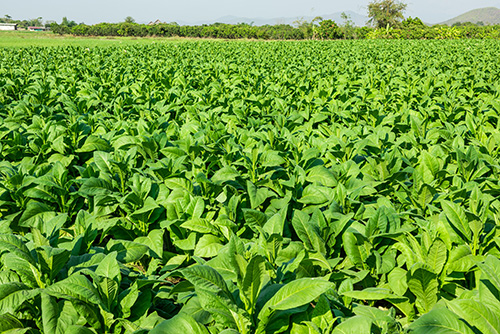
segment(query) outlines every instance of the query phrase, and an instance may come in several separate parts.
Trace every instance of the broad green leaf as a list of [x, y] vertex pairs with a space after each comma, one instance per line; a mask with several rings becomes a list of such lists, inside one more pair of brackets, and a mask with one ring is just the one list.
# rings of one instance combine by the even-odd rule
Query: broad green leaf
[[123, 263], [129, 263], [137, 261], [143, 257], [147, 253], [149, 249], [146, 245], [141, 244], [127, 240], [110, 240], [106, 246], [107, 250], [111, 252], [117, 251], [117, 257], [116, 255], [117, 260]]
[[191, 201], [188, 206], [186, 210], [186, 212], [192, 216], [194, 218], [201, 218], [202, 215], [205, 209], [205, 203], [203, 199], [199, 197], [197, 197]]
[[226, 329], [222, 331], [218, 334], [241, 334], [240, 331], [238, 331], [234, 329]]
[[83, 195], [90, 196], [102, 195], [110, 193], [113, 189], [112, 184], [106, 180], [99, 178], [91, 177], [84, 180], [79, 190]]
[[318, 302], [315, 306], [314, 310], [311, 316], [311, 320], [321, 331], [329, 333], [333, 327], [335, 322], [329, 303], [328, 299], [323, 295], [321, 295]]
[[99, 306], [103, 305], [98, 292], [92, 284], [85, 276], [78, 274], [73, 274], [67, 278], [53, 284], [45, 289], [48, 294], [57, 298], [70, 299], [75, 299], [78, 301]]
[[500, 319], [498, 315], [481, 303], [473, 300], [463, 299], [448, 301], [446, 304], [448, 308], [469, 324], [475, 327], [483, 334], [496, 334], [500, 333]]
[[44, 283], [42, 279], [43, 274], [36, 266], [29, 262], [17, 256], [12, 253], [8, 253], [2, 257], [3, 265], [16, 273], [21, 279], [24, 282], [28, 285], [33, 288], [40, 288], [44, 287]]
[[112, 155], [109, 153], [101, 151], [95, 151], [93, 155], [94, 162], [98, 168], [101, 172], [107, 173], [112, 175], [114, 170], [113, 166]]
[[337, 185], [337, 181], [333, 173], [329, 170], [323, 166], [317, 166], [310, 169], [307, 177], [306, 180], [312, 183], [316, 183], [326, 187], [334, 187]]
[[334, 328], [332, 334], [354, 334], [367, 333], [371, 333], [372, 321], [370, 318], [363, 316], [358, 315], [358, 316], [351, 317], [342, 322]]
[[242, 298], [246, 305], [246, 309], [251, 313], [254, 308], [259, 294], [262, 288], [266, 282], [266, 276], [265, 259], [261, 256], [254, 256], [249, 262], [246, 268], [246, 270], [240, 290], [240, 294]]
[[408, 328], [408, 333], [415, 334], [474, 334], [474, 331], [469, 327], [456, 315], [447, 309], [445, 308], [436, 308], [425, 314], [411, 324]]
[[21, 329], [24, 327], [21, 321], [18, 319], [13, 315], [9, 313], [3, 313], [5, 314], [0, 314], [0, 329], [1, 333], [6, 333], [14, 329]]
[[322, 204], [328, 202], [328, 198], [325, 194], [320, 188], [319, 186], [309, 185], [303, 190], [302, 197], [298, 200], [300, 203], [307, 204], [315, 205]]
[[398, 323], [394, 315], [394, 309], [385, 310], [380, 308], [361, 305], [354, 305], [353, 310], [354, 313], [359, 316], [364, 316], [371, 319], [374, 324], [379, 328], [383, 328], [389, 331], [397, 332], [399, 328]]
[[53, 280], [60, 271], [67, 263], [70, 257], [70, 252], [67, 250], [58, 248], [54, 248], [49, 246], [42, 246], [37, 249], [38, 258], [42, 272], [48, 274], [50, 279]]
[[355, 233], [350, 231], [346, 231], [342, 236], [343, 246], [346, 253], [350, 261], [355, 265], [360, 268], [365, 268], [365, 259], [366, 261], [365, 251], [362, 249], [363, 245], [359, 243], [359, 241]]
[[148, 333], [151, 334], [177, 333], [207, 334], [211, 334], [205, 327], [194, 320], [191, 316], [184, 313], [180, 313], [172, 318], [162, 322]]
[[447, 257], [447, 249], [445, 243], [439, 239], [436, 239], [433, 243], [429, 250], [427, 257], [427, 264], [433, 269], [434, 273], [439, 275], [443, 268], [446, 263]]
[[215, 293], [224, 293], [227, 298], [231, 296], [227, 287], [226, 283], [219, 273], [214, 269], [208, 266], [204, 265], [196, 265], [189, 268], [183, 269], [182, 272], [185, 278], [191, 282], [196, 288], [206, 290]]
[[270, 218], [267, 221], [263, 226], [263, 231], [267, 233], [269, 235], [275, 234], [282, 235], [285, 224], [288, 209], [288, 205], [286, 205], [276, 213]]
[[185, 278], [194, 285], [196, 293], [198, 296], [202, 307], [212, 315], [216, 321], [220, 322], [220, 324], [231, 328], [237, 328], [239, 319], [235, 317], [237, 308], [225, 282], [221, 275], [214, 269], [205, 265], [197, 265], [184, 269], [182, 272]]
[[460, 232], [462, 236], [466, 238], [466, 241], [470, 242], [472, 239], [472, 233], [469, 227], [469, 225], [464, 209], [456, 203], [448, 201], [441, 201], [442, 208], [448, 220], [453, 227]]
[[380, 300], [393, 298], [397, 298], [397, 296], [392, 294], [388, 289], [376, 288], [366, 288], [366, 289], [358, 291], [347, 291], [342, 293], [342, 295], [352, 298], [360, 300]]
[[99, 151], [109, 151], [111, 148], [108, 142], [105, 140], [99, 137], [92, 135], [91, 135], [86, 138], [84, 145], [75, 151], [78, 153], [88, 152]]
[[381, 233], [389, 233], [395, 231], [399, 227], [398, 218], [391, 210], [384, 206], [381, 206], [369, 219], [367, 225], [365, 236], [369, 237]]
[[215, 257], [223, 246], [220, 242], [219, 238], [209, 234], [205, 234], [207, 235], [202, 236], [198, 242], [194, 251], [194, 255], [196, 256], [208, 258]]
[[133, 305], [135, 304], [138, 298], [140, 293], [137, 281], [135, 281], [130, 287], [120, 293], [118, 297], [119, 301], [119, 306], [122, 312], [124, 318], [128, 318], [130, 316]]
[[278, 310], [285, 310], [294, 308], [308, 303], [314, 300], [334, 286], [332, 283], [318, 278], [303, 278], [291, 282], [282, 287], [264, 306], [261, 313], [267, 309]]
[[218, 230], [217, 229], [210, 221], [211, 220], [200, 218], [193, 218], [181, 224], [180, 227], [193, 231], [205, 234], [217, 234]]
[[390, 289], [395, 293], [400, 296], [403, 296], [406, 292], [408, 288], [407, 281], [407, 271], [401, 268], [397, 267], [396, 266], [388, 275], [388, 281]]
[[56, 299], [53, 297], [42, 292], [41, 299], [41, 306], [42, 314], [41, 318], [43, 323], [43, 329], [44, 333], [51, 334], [57, 334], [57, 326], [59, 314], [59, 308]]
[[295, 323], [292, 325], [292, 330], [291, 328], [290, 334], [320, 334], [322, 333], [320, 329], [313, 323], [308, 321], [303, 321], [303, 322], [299, 324]]
[[249, 209], [243, 209], [243, 214], [246, 224], [251, 227], [262, 227], [268, 219], [267, 215], [257, 210]]
[[164, 181], [165, 185], [170, 189], [174, 190], [179, 189], [183, 189], [187, 191], [191, 191], [193, 187], [192, 183], [188, 180], [184, 178], [170, 178], [165, 180]]
[[12, 329], [2, 332], [2, 334], [22, 334], [27, 333], [33, 329], [29, 328], [16, 328]]
[[422, 150], [419, 163], [419, 167], [421, 167], [422, 171], [422, 173], [423, 181], [428, 184], [432, 183], [433, 182], [436, 175], [439, 171], [440, 167], [438, 159], [427, 152]]
[[265, 200], [274, 195], [274, 193], [268, 189], [264, 187], [259, 187], [261, 188], [256, 187], [252, 182], [248, 181], [247, 182], [247, 190], [250, 201], [251, 207], [251, 209], [255, 209], [259, 207]]
[[164, 230], [156, 229], [149, 232], [147, 236], [143, 237], [136, 238], [134, 241], [138, 243], [143, 244], [149, 247], [153, 253], [152, 255], [157, 258], [163, 258], [164, 238]]
[[306, 247], [310, 250], [314, 250], [323, 254], [327, 253], [324, 240], [320, 236], [318, 231], [319, 227], [311, 221], [309, 215], [303, 212], [298, 210], [294, 210], [292, 220], [292, 224], [297, 235], [304, 243]]
[[50, 206], [46, 205], [46, 204], [31, 200], [24, 211], [19, 220], [19, 225], [25, 227], [38, 227], [43, 226], [43, 222], [52, 218], [55, 217], [55, 213]]
[[488, 255], [484, 262], [479, 262], [477, 264], [481, 270], [482, 274], [487, 278], [488, 278], [491, 283], [500, 293], [500, 260], [494, 256]]
[[[316, 278], [302, 278], [291, 282], [281, 287], [274, 285], [272, 289], [265, 289], [261, 293], [260, 299], [268, 298], [271, 291], [274, 295], [266, 301], [258, 315], [259, 322], [256, 333], [263, 333], [269, 330], [282, 331], [288, 329], [288, 317], [290, 313], [300, 312], [300, 306], [306, 305], [314, 300], [334, 286], [333, 283]], [[280, 289], [274, 293], [275, 288]]]
[[113, 140], [113, 147], [116, 149], [127, 149], [125, 148], [131, 146], [140, 145], [141, 143], [141, 139], [133, 136], [129, 136], [125, 135], [126, 136], [121, 136]]
[[121, 275], [120, 270], [117, 259], [117, 252], [113, 252], [110, 253], [100, 262], [95, 271], [96, 274], [100, 276], [119, 281], [121, 280]]
[[40, 293], [40, 289], [32, 289], [24, 283], [18, 282], [9, 282], [0, 285], [0, 313], [9, 313], [13, 314], [26, 302], [35, 297]]
[[34, 265], [36, 261], [35, 260], [30, 253], [29, 249], [26, 246], [25, 242], [19, 237], [15, 235], [9, 234], [0, 234], [0, 254], [4, 253], [4, 252], [8, 253], [12, 253], [24, 260]]
[[196, 242], [197, 238], [196, 233], [192, 232], [188, 235], [188, 237], [187, 238], [179, 240], [173, 240], [173, 244], [177, 247], [183, 250], [194, 250], [196, 245]]
[[213, 183], [223, 183], [229, 181], [234, 181], [237, 177], [241, 176], [240, 175], [234, 168], [227, 166], [220, 169], [216, 172], [214, 174], [211, 179]]
[[421, 313], [425, 313], [430, 311], [437, 301], [438, 287], [437, 275], [422, 267], [417, 267], [416, 269], [412, 269], [408, 279], [408, 287], [412, 293], [417, 297], [416, 304], [418, 309]]
[[195, 296], [191, 298], [183, 305], [183, 306], [180, 312], [183, 313], [187, 314], [191, 316], [198, 322], [203, 324], [207, 324], [211, 321], [213, 320], [213, 319], [210, 314], [210, 313], [203, 309], [199, 300], [199, 296]]
[[69, 326], [64, 332], [64, 334], [95, 334], [93, 331], [86, 327], [79, 325], [71, 325], [73, 326]]

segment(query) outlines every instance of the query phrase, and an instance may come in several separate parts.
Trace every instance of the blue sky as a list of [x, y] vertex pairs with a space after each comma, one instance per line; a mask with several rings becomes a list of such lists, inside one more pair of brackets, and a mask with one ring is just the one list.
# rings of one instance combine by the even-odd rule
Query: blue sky
[[[64, 15], [69, 19], [90, 24], [101, 22], [120, 22], [127, 16], [133, 16], [137, 22], [147, 22], [157, 19], [164, 21], [195, 22], [206, 20], [212, 20], [229, 15], [242, 17], [259, 18], [292, 17], [325, 15], [343, 11], [352, 11], [365, 15], [368, 0], [310, 0], [306, 1], [296, 0], [209, 0], [160, 1], [156, 0], [88, 0], [84, 1], [62, 0], [26, 0], [16, 1], [2, 0], [0, 7], [0, 17], [7, 14], [17, 19], [43, 17], [44, 20], [55, 20], [59, 22]], [[404, 16], [420, 17], [424, 22], [435, 23], [443, 21], [475, 8], [488, 7], [495, 7], [500, 8], [500, 0], [408, 0], [408, 9]]]

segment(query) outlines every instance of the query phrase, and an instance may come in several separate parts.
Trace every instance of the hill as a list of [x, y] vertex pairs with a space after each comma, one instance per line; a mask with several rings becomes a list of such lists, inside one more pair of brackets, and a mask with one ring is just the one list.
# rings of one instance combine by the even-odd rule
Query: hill
[[475, 23], [482, 22], [485, 24], [493, 25], [494, 24], [500, 24], [500, 9], [493, 7], [488, 7], [482, 8], [472, 10], [460, 15], [456, 17], [441, 23], [441, 24], [452, 25], [459, 22], [470, 22]]

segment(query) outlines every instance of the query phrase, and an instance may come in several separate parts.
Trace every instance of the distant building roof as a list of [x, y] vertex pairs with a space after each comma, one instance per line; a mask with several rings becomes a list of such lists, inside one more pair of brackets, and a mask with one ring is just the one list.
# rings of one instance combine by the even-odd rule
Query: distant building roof
[[16, 26], [19, 24], [15, 23], [0, 23], [0, 26]]
[[157, 20], [153, 22], [154, 21], [149, 22], [148, 25], [153, 25], [160, 24], [164, 23], [158, 19]]

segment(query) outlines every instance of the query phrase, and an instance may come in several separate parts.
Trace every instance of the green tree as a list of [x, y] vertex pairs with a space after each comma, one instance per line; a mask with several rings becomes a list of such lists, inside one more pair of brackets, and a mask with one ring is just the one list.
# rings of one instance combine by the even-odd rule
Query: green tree
[[400, 21], [404, 18], [403, 13], [406, 10], [407, 4], [394, 0], [375, 0], [368, 4], [368, 16], [370, 19], [368, 22], [374, 25], [379, 28], [384, 28], [388, 26], [393, 27], [399, 25]]
[[61, 24], [63, 26], [65, 26], [70, 28], [76, 26], [77, 24], [76, 22], [72, 20], [68, 20], [67, 17], [63, 17]]
[[126, 23], [135, 23], [135, 19], [133, 17], [129, 16], [127, 16], [124, 21]]
[[341, 17], [343, 21], [341, 28], [343, 32], [344, 38], [349, 39], [353, 39], [357, 38], [355, 26], [355, 24], [352, 20], [350, 15], [349, 15], [342, 11], [341, 16]]
[[323, 18], [319, 16], [318, 16], [313, 19], [310, 22], [303, 18], [303, 17], [294, 21], [293, 23], [299, 30], [303, 31], [305, 39], [306, 38], [313, 38], [315, 34], [315, 30], [318, 26], [317, 23], [323, 20]]
[[342, 31], [340, 27], [332, 20], [324, 20], [322, 21], [321, 21], [318, 28], [317, 29], [317, 37], [321, 39], [342, 39], [344, 36]]
[[421, 19], [417, 17], [413, 18], [411, 17], [409, 17], [403, 21], [402, 22], [402, 26], [405, 27], [410, 28], [421, 27], [425, 27], [425, 25], [421, 20]]
[[43, 18], [41, 17], [39, 17], [35, 19], [22, 20], [24, 21], [20, 22], [20, 26], [26, 28], [29, 26], [32, 26], [39, 27], [43, 26]]

